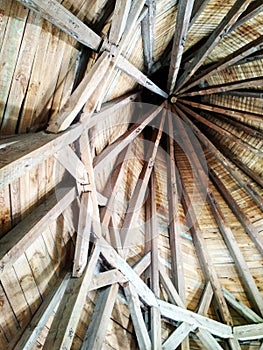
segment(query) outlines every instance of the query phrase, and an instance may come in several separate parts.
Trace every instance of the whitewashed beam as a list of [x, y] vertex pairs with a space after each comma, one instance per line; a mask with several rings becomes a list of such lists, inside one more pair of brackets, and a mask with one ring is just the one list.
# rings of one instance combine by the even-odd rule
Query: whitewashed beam
[[93, 162], [94, 168], [95, 173], [103, 169], [108, 160], [114, 158], [143, 131], [144, 128], [161, 112], [165, 105], [163, 104], [157, 107], [153, 107], [147, 114], [142, 116], [137, 122], [122, 135], [112, 144], [110, 145], [104, 150], [95, 158]]
[[196, 333], [196, 334], [204, 346], [206, 350], [223, 350], [223, 349], [211, 334], [205, 330], [201, 328], [200, 327]]
[[56, 0], [17, 0], [25, 6], [32, 10], [36, 12], [53, 24], [84, 45], [94, 50], [99, 50], [102, 40], [100, 36], [93, 31], [74, 15]]
[[158, 301], [162, 316], [178, 322], [185, 322], [189, 324], [206, 330], [213, 334], [222, 338], [228, 338], [232, 337], [232, 330], [231, 326], [227, 325], [205, 317], [188, 310], [179, 307], [161, 300]]
[[103, 272], [102, 272], [96, 275], [94, 275], [91, 283], [89, 287], [89, 291], [94, 290], [108, 286], [117, 283], [123, 284], [122, 283], [128, 282], [128, 280], [119, 270], [115, 269], [107, 271]]
[[60, 188], [58, 187], [55, 193], [51, 194], [43, 203], [38, 206], [27, 216], [5, 235], [0, 241], [0, 276], [11, 268], [14, 262], [18, 259], [43, 231], [43, 227], [46, 227], [48, 223], [54, 220], [73, 202], [76, 197], [76, 192], [75, 187], [67, 188]]
[[234, 309], [243, 317], [249, 322], [256, 323], [263, 323], [263, 319], [252, 310], [240, 301], [235, 298], [230, 292], [223, 288], [223, 293], [227, 301], [231, 306]]
[[145, 68], [148, 74], [150, 73], [152, 68], [154, 57], [154, 47], [155, 29], [155, 25], [156, 19], [155, 21], [156, 13], [156, 0], [146, 0], [146, 4], [148, 9], [146, 16], [143, 20], [142, 23], [142, 40], [143, 44], [144, 64]]
[[91, 255], [86, 269], [81, 278], [71, 278], [56, 313], [42, 350], [59, 349], [68, 349], [71, 347], [81, 314], [81, 312], [86, 302], [87, 292], [93, 276], [94, 272], [100, 253], [100, 247], [96, 243]]
[[95, 306], [90, 323], [82, 344], [81, 350], [87, 350], [102, 349], [103, 345], [110, 319], [119, 289], [119, 285], [116, 283], [98, 292], [99, 294], [97, 298]]
[[208, 312], [210, 306], [214, 293], [210, 282], [207, 282], [201, 299], [198, 308], [198, 313], [204, 316], [206, 316]]
[[14, 347], [10, 344], [13, 350], [31, 350], [35, 344], [50, 317], [59, 303], [69, 283], [70, 275], [66, 274], [62, 281], [60, 278], [58, 281], [44, 300], [34, 315], [32, 319], [24, 331], [21, 337]]
[[182, 75], [178, 81], [176, 87], [176, 91], [179, 91], [181, 87], [187, 83], [193, 75], [203, 63], [208, 56], [214, 48], [222, 39], [228, 32], [231, 27], [236, 21], [242, 13], [247, 7], [250, 4], [251, 0], [236, 0], [232, 7], [217, 27], [208, 38], [204, 45], [201, 46], [195, 55], [192, 61], [189, 66]]
[[194, 4], [194, 0], [189, 0], [187, 1], [183, 0], [179, 0], [177, 7], [177, 13], [175, 31], [173, 42], [173, 45], [171, 53], [171, 58], [168, 76], [167, 89], [170, 94], [173, 92], [181, 63], [181, 61], [186, 41], [188, 30], [190, 20], [193, 6]]
[[241, 326], [237, 326], [233, 327], [233, 332], [236, 337], [239, 341], [250, 341], [254, 340], [263, 339], [263, 323], [261, 324], [256, 324]]
[[130, 283], [126, 286], [124, 286], [124, 290], [132, 320], [138, 343], [139, 347], [140, 350], [150, 350], [152, 349], [151, 345], [151, 341], [149, 337], [148, 333], [141, 310], [139, 297], [134, 286]]
[[69, 98], [57, 116], [50, 123], [47, 129], [49, 132], [56, 133], [60, 132], [67, 129], [76, 117], [86, 103], [89, 102], [89, 109], [91, 104], [93, 110], [96, 106], [96, 101], [89, 101], [90, 96], [91, 98], [96, 91], [96, 89], [100, 87], [101, 83], [108, 71], [112, 58], [111, 54], [104, 52], [102, 54], [89, 71]]
[[192, 324], [189, 324], [185, 322], [183, 322], [168, 338], [163, 344], [162, 347], [163, 350], [172, 350], [177, 349], [177, 348], [184, 340], [189, 334], [191, 332], [193, 332], [196, 328], [196, 326]]
[[133, 270], [138, 274], [138, 276], [142, 275], [144, 271], [148, 268], [151, 263], [151, 256], [150, 252], [148, 252], [137, 262], [132, 266]]
[[164, 91], [161, 89], [137, 68], [128, 61], [128, 60], [121, 56], [117, 56], [119, 57], [116, 60], [116, 66], [125, 73], [132, 77], [135, 81], [149, 90], [165, 98], [168, 98], [168, 94]]

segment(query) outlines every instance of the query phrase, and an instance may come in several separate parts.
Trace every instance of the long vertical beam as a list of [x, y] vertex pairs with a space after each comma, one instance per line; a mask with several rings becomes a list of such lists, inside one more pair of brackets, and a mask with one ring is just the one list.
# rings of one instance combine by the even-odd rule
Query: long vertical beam
[[115, 6], [112, 18], [112, 22], [110, 31], [109, 36], [109, 42], [114, 44], [117, 45], [121, 39], [122, 36], [126, 26], [127, 20], [131, 5], [131, 0], [116, 0], [115, 5]]
[[143, 44], [144, 64], [145, 68], [148, 75], [151, 71], [153, 63], [154, 57], [154, 49], [155, 27], [156, 5], [156, 0], [146, 0], [146, 4], [148, 8], [147, 14], [146, 15], [142, 22], [142, 38]]
[[172, 50], [171, 55], [171, 60], [169, 69], [167, 89], [171, 94], [174, 89], [175, 84], [179, 70], [183, 52], [184, 50], [188, 29], [192, 11], [194, 0], [189, 0], [187, 1], [183, 0], [179, 0], [177, 14], [175, 31]]

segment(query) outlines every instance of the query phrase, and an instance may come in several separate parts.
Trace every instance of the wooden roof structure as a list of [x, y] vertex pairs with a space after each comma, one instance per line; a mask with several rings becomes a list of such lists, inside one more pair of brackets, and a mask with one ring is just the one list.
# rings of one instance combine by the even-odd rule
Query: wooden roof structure
[[261, 0], [18, 0], [0, 0], [0, 215], [0, 349], [133, 350], [214, 349], [249, 350], [263, 349], [263, 171], [263, 6]]

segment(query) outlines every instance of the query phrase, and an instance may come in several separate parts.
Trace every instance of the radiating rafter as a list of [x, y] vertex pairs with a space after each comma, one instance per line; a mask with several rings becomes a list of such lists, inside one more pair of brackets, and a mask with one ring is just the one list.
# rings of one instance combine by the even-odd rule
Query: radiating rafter
[[168, 78], [168, 82], [167, 89], [170, 94], [174, 89], [175, 84], [179, 70], [183, 52], [184, 50], [188, 29], [189, 24], [191, 16], [194, 0], [189, 0], [187, 1], [183, 0], [179, 0], [177, 14], [175, 30], [173, 45], [171, 53], [171, 60], [169, 70]]
[[236, 0], [236, 1], [229, 11], [217, 27], [208, 38], [204, 45], [203, 44], [195, 55], [192, 61], [180, 78], [176, 86], [176, 91], [179, 91], [183, 85], [187, 83], [196, 71], [197, 71], [214, 48], [219, 42], [228, 32], [231, 27], [236, 21], [242, 13], [247, 7], [250, 4], [251, 0]]
[[190, 31], [191, 27], [194, 25], [198, 18], [204, 10], [208, 4], [211, 0], [195, 0], [192, 12], [191, 19], [189, 24], [188, 31]]
[[207, 78], [214, 74], [216, 74], [229, 67], [235, 64], [239, 64], [241, 61], [247, 57], [249, 59], [250, 55], [260, 50], [263, 46], [263, 35], [258, 38], [250, 42], [227, 56], [223, 58], [206, 68], [205, 68], [198, 74], [184, 87], [180, 89], [180, 94], [181, 94], [193, 87], [197, 85], [202, 81], [207, 80]]
[[213, 144], [200, 130], [187, 116], [182, 110], [176, 107], [176, 109], [181, 118], [191, 127], [193, 131], [202, 143], [209, 151], [227, 170], [239, 184], [251, 197], [258, 205], [260, 209], [263, 204], [263, 200], [261, 195], [248, 183], [246, 182], [238, 172], [235, 167]]
[[262, 13], [263, 9], [263, 5], [261, 0], [257, 0], [252, 2], [251, 3], [247, 9], [234, 24], [231, 28], [230, 30], [231, 32], [238, 28], [261, 13]]
[[116, 0], [115, 5], [115, 6], [112, 18], [112, 22], [110, 31], [109, 36], [109, 42], [118, 45], [119, 41], [120, 41], [126, 26], [126, 24], [131, 5], [131, 0]]

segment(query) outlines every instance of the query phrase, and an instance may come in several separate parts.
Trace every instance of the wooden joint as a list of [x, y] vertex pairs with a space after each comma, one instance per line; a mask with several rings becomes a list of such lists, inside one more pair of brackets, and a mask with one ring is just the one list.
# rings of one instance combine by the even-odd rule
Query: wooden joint
[[82, 183], [78, 182], [78, 184], [79, 190], [81, 194], [84, 193], [90, 192], [92, 191], [92, 187], [90, 183]]

